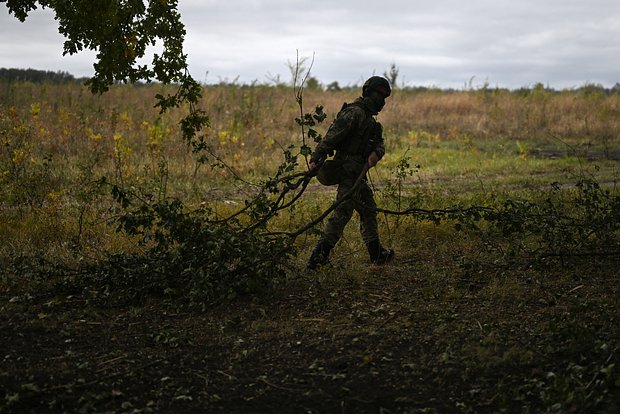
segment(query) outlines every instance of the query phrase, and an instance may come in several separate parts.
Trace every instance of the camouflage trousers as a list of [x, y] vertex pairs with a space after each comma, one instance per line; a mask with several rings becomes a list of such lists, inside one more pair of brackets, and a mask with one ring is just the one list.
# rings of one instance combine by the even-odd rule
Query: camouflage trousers
[[[352, 217], [354, 211], [358, 211], [360, 222], [360, 233], [365, 244], [379, 239], [377, 222], [376, 205], [372, 190], [365, 179], [363, 180], [350, 198], [342, 202], [331, 214], [325, 226], [322, 241], [334, 247], [342, 236], [345, 227]], [[350, 190], [354, 186], [354, 181], [350, 180], [344, 180], [338, 185], [337, 196], [337, 200], [342, 199]]]

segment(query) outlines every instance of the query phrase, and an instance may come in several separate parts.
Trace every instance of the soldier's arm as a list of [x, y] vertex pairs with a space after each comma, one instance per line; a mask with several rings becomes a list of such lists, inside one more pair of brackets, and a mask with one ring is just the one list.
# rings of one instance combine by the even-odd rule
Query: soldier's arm
[[383, 134], [383, 128], [381, 124], [382, 123], [377, 122], [376, 125], [375, 138], [376, 142], [374, 150], [378, 157], [378, 160], [382, 159], [385, 154], [385, 150]]
[[371, 168], [376, 165], [379, 160], [382, 159], [385, 154], [385, 149], [383, 135], [383, 130], [382, 125], [377, 121], [375, 125], [375, 131], [373, 132], [372, 147], [368, 159], [368, 163]]

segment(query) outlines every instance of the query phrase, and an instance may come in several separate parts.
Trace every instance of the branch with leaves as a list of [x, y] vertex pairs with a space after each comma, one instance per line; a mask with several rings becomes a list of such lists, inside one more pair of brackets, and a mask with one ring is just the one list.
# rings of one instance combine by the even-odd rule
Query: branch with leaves
[[[65, 37], [63, 55], [72, 55], [84, 50], [91, 50], [97, 53], [93, 67], [96, 73], [86, 83], [92, 92], [100, 94], [106, 92], [116, 82], [131, 83], [142, 81], [179, 85], [175, 94], [155, 96], [161, 112], [188, 104], [189, 113], [181, 122], [181, 128], [185, 139], [195, 152], [201, 152], [206, 145], [203, 137], [196, 137], [198, 132], [209, 125], [209, 117], [198, 106], [201, 95], [201, 87], [188, 72], [187, 58], [183, 46], [186, 32], [179, 13], [177, 0], [124, 1], [60, 0], [0, 0], [17, 19], [24, 22], [31, 11], [41, 8], [53, 10], [59, 26], [59, 33]], [[147, 56], [150, 48], [160, 44], [162, 48], [161, 53], [154, 53], [150, 65], [138, 64], [139, 60]]]

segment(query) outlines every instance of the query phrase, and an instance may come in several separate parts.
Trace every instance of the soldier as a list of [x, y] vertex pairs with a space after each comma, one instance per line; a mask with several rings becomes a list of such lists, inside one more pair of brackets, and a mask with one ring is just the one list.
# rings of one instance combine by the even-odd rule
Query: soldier
[[[366, 81], [362, 88], [362, 96], [350, 104], [345, 103], [327, 132], [325, 137], [317, 146], [311, 157], [309, 166], [311, 170], [318, 169], [318, 176], [332, 174], [326, 180], [338, 184], [337, 200], [342, 199], [351, 189], [367, 164], [372, 168], [385, 154], [381, 125], [375, 118], [385, 105], [385, 99], [391, 95], [390, 83], [384, 77], [374, 76]], [[339, 204], [328, 219], [322, 236], [311, 255], [307, 267], [314, 270], [320, 265], [327, 265], [330, 252], [342, 236], [344, 229], [355, 209], [360, 215], [360, 231], [372, 263], [383, 264], [390, 261], [394, 256], [394, 250], [382, 248], [378, 233], [376, 207], [372, 191], [365, 177], [351, 197]], [[337, 168], [329, 168], [321, 166], [327, 157], [333, 155], [335, 150], [335, 155], [330, 165]]]

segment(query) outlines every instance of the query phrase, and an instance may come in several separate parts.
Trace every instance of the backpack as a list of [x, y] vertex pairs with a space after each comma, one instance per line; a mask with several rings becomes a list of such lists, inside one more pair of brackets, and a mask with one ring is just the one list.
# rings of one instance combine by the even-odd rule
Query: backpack
[[[366, 118], [360, 127], [361, 131], [356, 133], [364, 137], [359, 142], [355, 141], [347, 143], [344, 148], [338, 149], [336, 151], [344, 151], [350, 153], [355, 153], [359, 152], [362, 157], [369, 155], [368, 147], [374, 141], [370, 135], [374, 134], [374, 127], [380, 124], [368, 113], [364, 107], [355, 103], [344, 103], [336, 117], [340, 116], [343, 110], [350, 106], [357, 106], [363, 108], [366, 114]], [[319, 168], [316, 176], [318, 180], [322, 185], [329, 186], [340, 184], [341, 181], [346, 172], [344, 167], [345, 159], [337, 157], [336, 158], [325, 160]]]
[[344, 161], [341, 159], [336, 160], [334, 159], [330, 159], [324, 161], [320, 166], [316, 176], [318, 180], [322, 185], [329, 186], [340, 184], [340, 182], [344, 173]]

